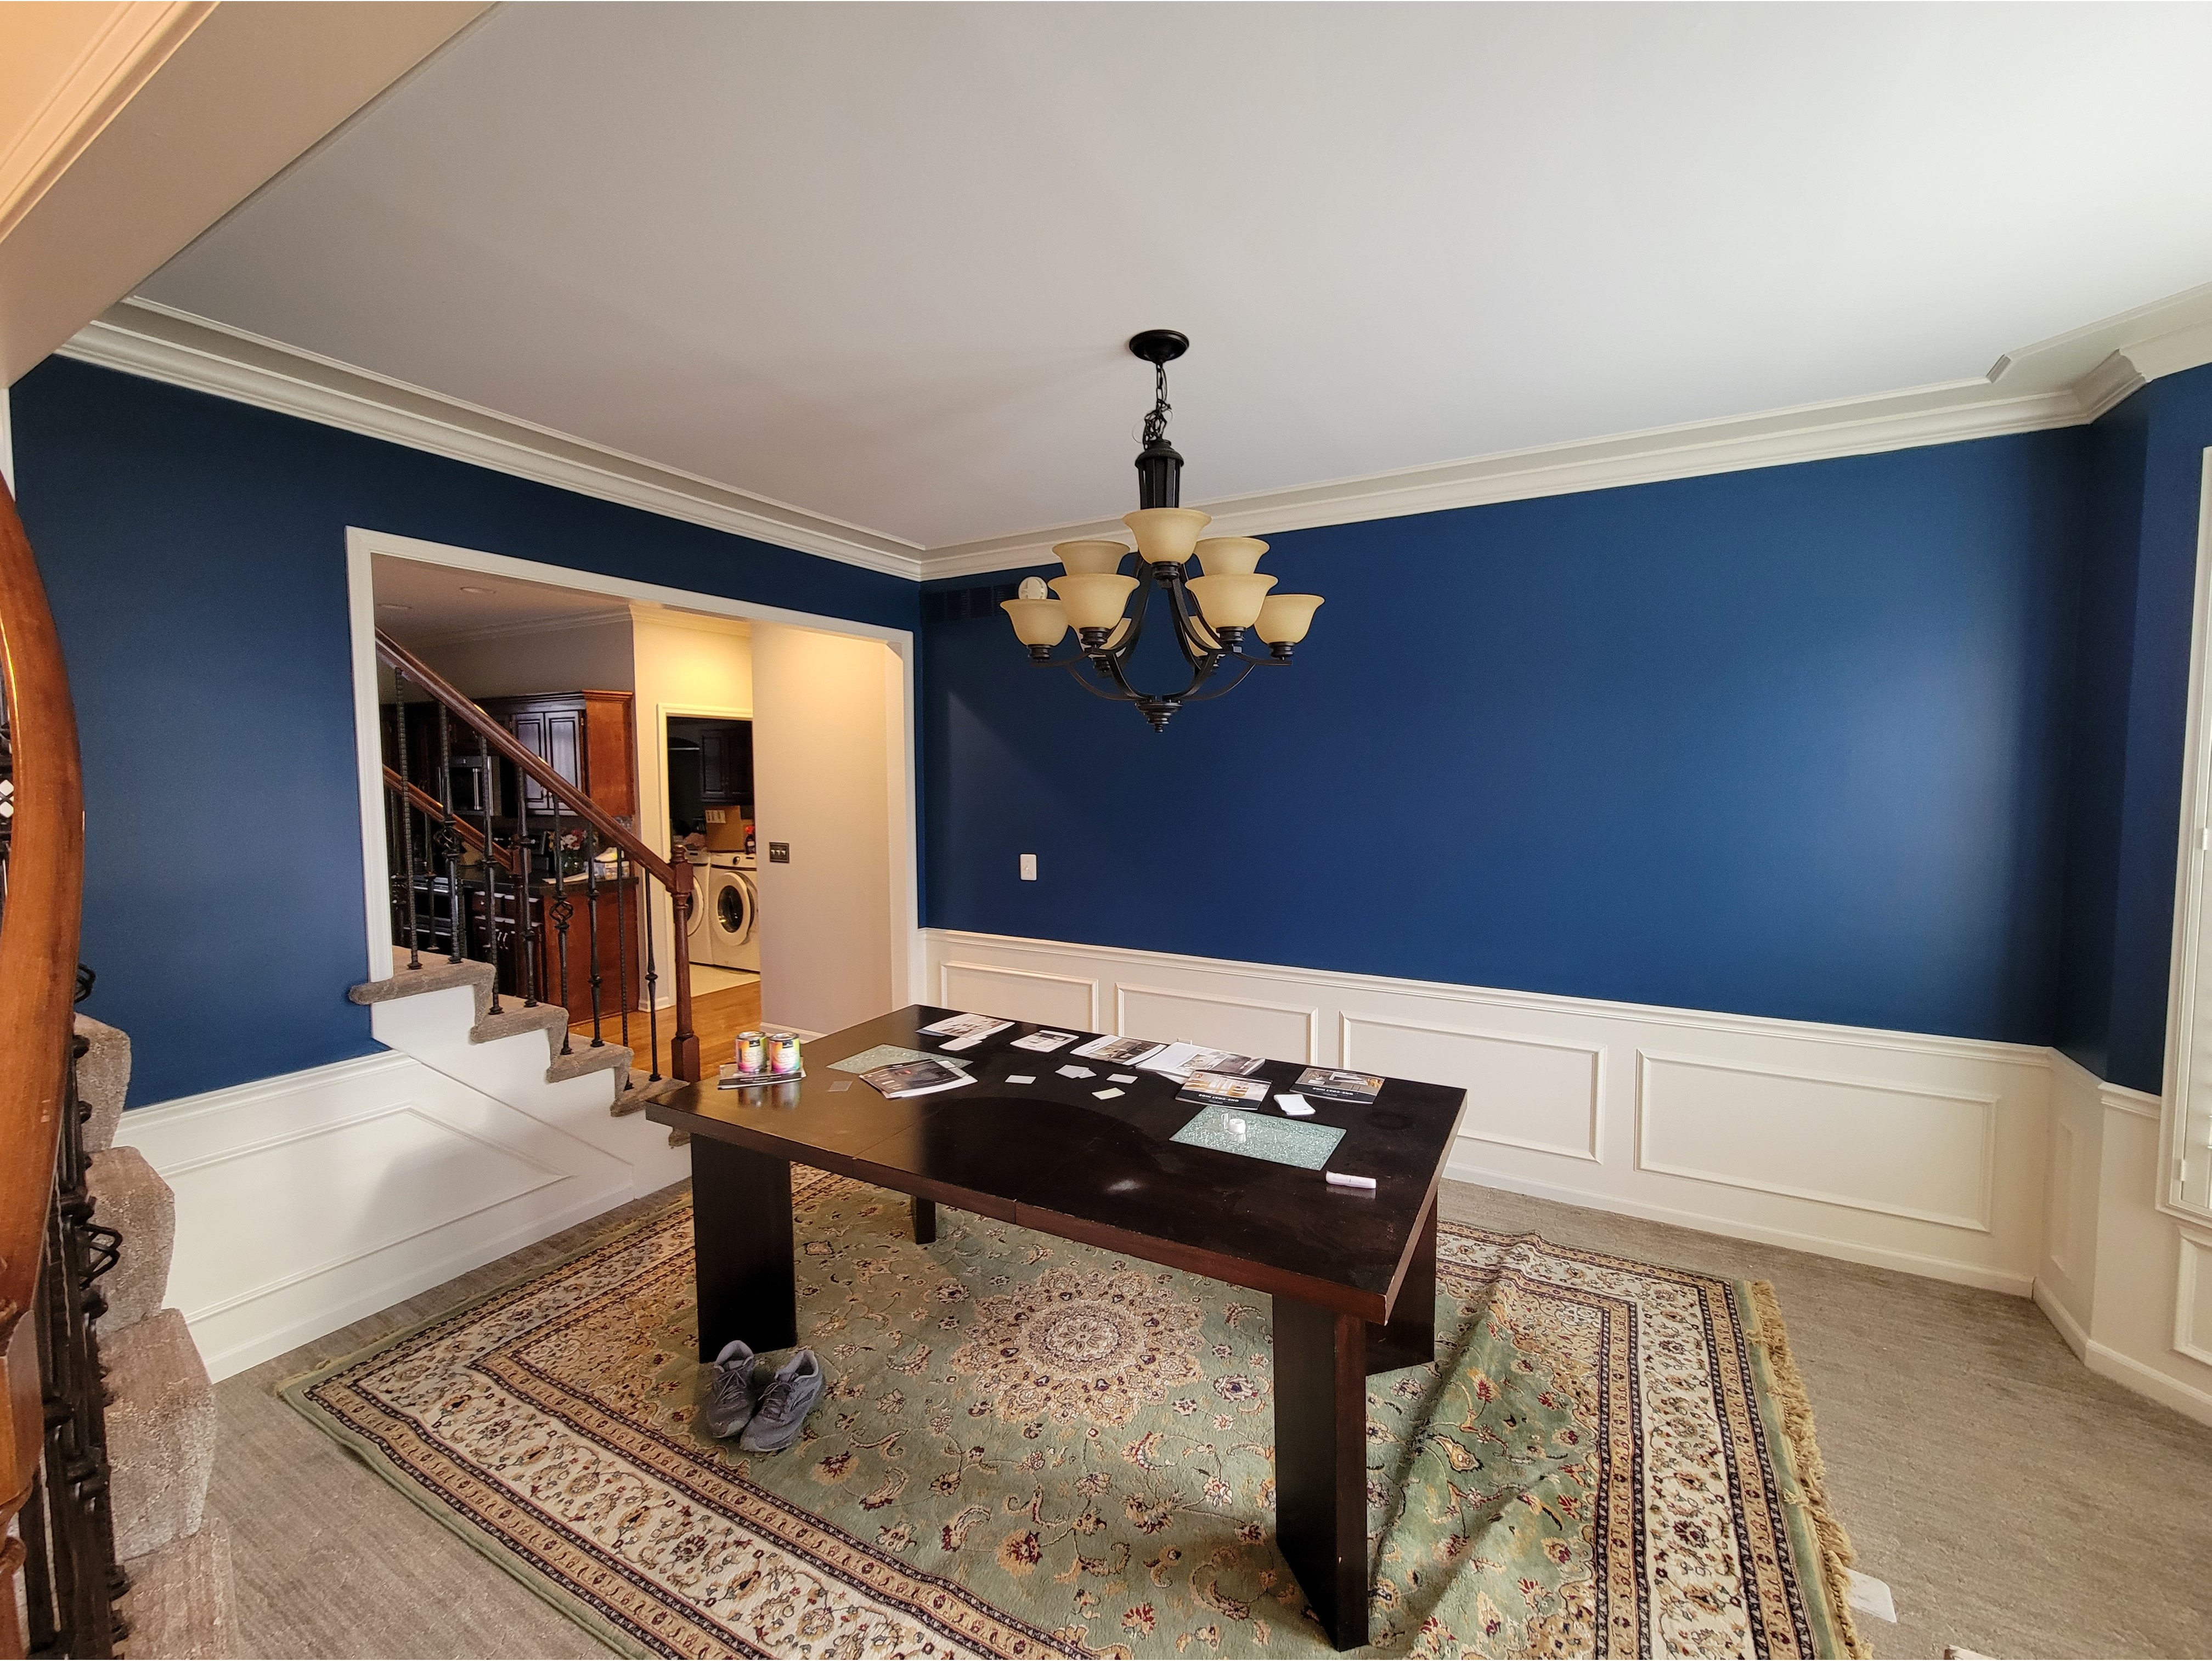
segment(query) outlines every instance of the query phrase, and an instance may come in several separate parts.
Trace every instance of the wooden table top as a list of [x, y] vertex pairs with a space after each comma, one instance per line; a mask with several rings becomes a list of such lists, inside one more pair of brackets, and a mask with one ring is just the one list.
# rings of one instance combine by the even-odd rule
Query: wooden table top
[[[1092, 1034], [1048, 1054], [1010, 1048], [1012, 1040], [1044, 1028], [1021, 1021], [966, 1052], [949, 1053], [918, 1029], [958, 1011], [912, 1006], [807, 1043], [805, 1078], [794, 1085], [721, 1090], [712, 1076], [647, 1107], [650, 1118], [703, 1137], [805, 1163], [970, 1211], [1379, 1322], [1387, 1319], [1443, 1169], [1465, 1094], [1458, 1088], [1389, 1078], [1370, 1106], [1309, 1098], [1316, 1112], [1301, 1123], [1345, 1129], [1328, 1167], [1377, 1180], [1371, 1193], [1328, 1185], [1322, 1173], [1170, 1140], [1202, 1108], [1177, 1100], [1178, 1082], [1144, 1069], [1071, 1056]], [[832, 1064], [880, 1044], [938, 1055], [972, 1073], [975, 1086], [892, 1100]], [[1272, 1085], [1267, 1106], [1243, 1110], [1252, 1117], [1282, 1117], [1271, 1092], [1293, 1090], [1304, 1064], [1268, 1060], [1259, 1071]], [[1066, 1079], [1055, 1070], [1071, 1063], [1092, 1068], [1094, 1078]], [[1034, 1076], [1034, 1085], [1006, 1085], [1009, 1073]], [[1135, 1083], [1110, 1085], [1115, 1073], [1135, 1073]], [[1102, 1101], [1093, 1093], [1107, 1088], [1124, 1094]]]

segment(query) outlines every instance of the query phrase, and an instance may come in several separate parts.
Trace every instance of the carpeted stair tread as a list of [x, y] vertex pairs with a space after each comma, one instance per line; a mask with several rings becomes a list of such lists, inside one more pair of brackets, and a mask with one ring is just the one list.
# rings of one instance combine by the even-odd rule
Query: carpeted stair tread
[[684, 1087], [684, 1081], [665, 1076], [656, 1081], [645, 1073], [632, 1068], [628, 1085], [618, 1097], [611, 1110], [614, 1116], [625, 1116], [641, 1112], [651, 1103], [665, 1099]]
[[87, 1184], [96, 1225], [115, 1229], [124, 1237], [117, 1264], [97, 1283], [107, 1306], [98, 1325], [104, 1342], [157, 1312], [164, 1302], [175, 1236], [175, 1208], [173, 1191], [136, 1148], [124, 1146], [104, 1149], [89, 1161]]
[[349, 989], [348, 997], [354, 1003], [368, 1005], [455, 987], [470, 987], [475, 994], [475, 1018], [480, 1021], [489, 1009], [496, 973], [490, 965], [469, 959], [455, 964], [442, 955], [423, 955], [420, 968], [409, 969], [402, 955], [395, 952], [394, 973], [387, 979], [361, 984]]
[[216, 1413], [211, 1383], [179, 1311], [162, 1309], [100, 1344], [110, 1398], [106, 1411], [117, 1556], [125, 1560], [151, 1553], [200, 1529], [215, 1450]]
[[92, 1110], [84, 1127], [84, 1143], [88, 1153], [96, 1153], [111, 1147], [123, 1112], [132, 1064], [129, 1036], [120, 1030], [79, 1014], [74, 1020], [74, 1033], [88, 1041], [88, 1048], [76, 1064], [77, 1088], [81, 1102]]
[[587, 1040], [575, 1040], [568, 1056], [555, 1055], [548, 1070], [549, 1081], [558, 1081], [601, 1070], [615, 1072], [620, 1078], [628, 1076], [634, 1054], [627, 1046], [608, 1042], [594, 1048]]
[[207, 1661], [243, 1654], [237, 1628], [234, 1581], [229, 1537], [220, 1519], [208, 1516], [198, 1531], [124, 1564], [131, 1584], [119, 1607], [130, 1629], [121, 1653], [132, 1658], [168, 1658], [174, 1661]]

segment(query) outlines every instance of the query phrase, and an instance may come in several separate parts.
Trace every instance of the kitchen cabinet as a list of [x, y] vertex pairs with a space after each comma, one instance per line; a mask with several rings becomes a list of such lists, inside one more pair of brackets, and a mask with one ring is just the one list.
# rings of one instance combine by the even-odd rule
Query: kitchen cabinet
[[[548, 763], [560, 778], [577, 786], [603, 810], [629, 826], [636, 822], [637, 795], [633, 694], [626, 691], [588, 690], [576, 692], [484, 700], [480, 706], [508, 730], [526, 749]], [[530, 815], [550, 815], [555, 805], [550, 793], [537, 780], [513, 767], [503, 767], [504, 783], [510, 790], [519, 781], [522, 807]]]
[[[478, 705], [523, 745], [615, 819], [635, 826], [638, 800], [632, 694], [623, 691], [585, 690], [484, 700]], [[453, 764], [453, 798], [456, 812], [477, 821], [484, 812], [483, 790], [491, 792], [490, 811], [496, 820], [512, 819], [520, 807], [532, 820], [551, 817], [554, 798], [543, 784], [502, 759], [487, 771], [479, 761], [480, 736], [464, 722], [448, 718], [447, 743]], [[407, 777], [431, 795], [439, 796], [439, 706], [423, 700], [404, 706]], [[396, 706], [386, 705], [382, 713], [386, 761], [397, 767], [402, 719]]]

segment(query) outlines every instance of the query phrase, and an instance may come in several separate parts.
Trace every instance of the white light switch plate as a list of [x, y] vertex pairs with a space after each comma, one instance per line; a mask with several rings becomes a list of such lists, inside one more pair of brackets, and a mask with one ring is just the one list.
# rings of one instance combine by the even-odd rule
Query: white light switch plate
[[1019, 856], [1019, 880], [1032, 882], [1037, 880], [1037, 857], [1033, 853], [1024, 853]]

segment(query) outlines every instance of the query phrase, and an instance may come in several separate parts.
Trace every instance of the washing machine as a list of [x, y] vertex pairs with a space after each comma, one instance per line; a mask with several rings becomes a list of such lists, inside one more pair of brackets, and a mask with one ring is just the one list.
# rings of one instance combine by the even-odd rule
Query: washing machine
[[760, 959], [757, 925], [757, 860], [752, 855], [713, 853], [706, 875], [708, 884], [704, 918], [713, 954], [708, 961], [720, 967], [759, 973]]
[[688, 919], [687, 936], [687, 956], [693, 964], [716, 965], [720, 961], [716, 954], [712, 900], [712, 870], [707, 863], [692, 864], [693, 899]]

